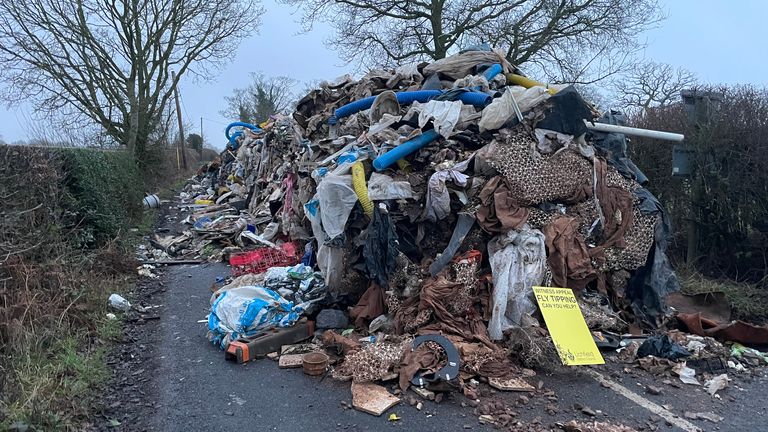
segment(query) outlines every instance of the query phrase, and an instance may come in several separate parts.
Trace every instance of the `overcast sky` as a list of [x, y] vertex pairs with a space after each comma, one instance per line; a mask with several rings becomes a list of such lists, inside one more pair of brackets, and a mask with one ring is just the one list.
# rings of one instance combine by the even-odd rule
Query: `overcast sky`
[[[647, 59], [684, 67], [694, 72], [703, 82], [734, 84], [739, 83], [768, 84], [768, 0], [741, 0], [737, 2], [710, 0], [660, 0], [668, 18], [656, 28], [640, 36], [648, 44], [644, 54]], [[297, 90], [303, 89], [306, 83], [318, 80], [329, 80], [351, 71], [351, 67], [345, 66], [335, 53], [325, 47], [323, 42], [329, 34], [329, 27], [318, 25], [311, 33], [302, 34], [291, 9], [278, 5], [272, 0], [263, 0], [267, 10], [259, 33], [244, 41], [237, 52], [232, 54], [232, 62], [209, 82], [195, 82], [182, 80], [180, 87], [185, 122], [194, 125], [192, 132], [199, 132], [201, 117], [207, 142], [221, 148], [225, 145], [224, 128], [230, 120], [219, 115], [224, 106], [224, 96], [229, 95], [233, 88], [247, 86], [250, 72], [260, 71], [270, 76], [283, 75], [293, 77], [301, 82]], [[45, 122], [34, 123], [27, 107], [13, 107], [9, 110], [4, 105], [0, 109], [0, 137], [9, 142], [34, 136], [34, 129]]]

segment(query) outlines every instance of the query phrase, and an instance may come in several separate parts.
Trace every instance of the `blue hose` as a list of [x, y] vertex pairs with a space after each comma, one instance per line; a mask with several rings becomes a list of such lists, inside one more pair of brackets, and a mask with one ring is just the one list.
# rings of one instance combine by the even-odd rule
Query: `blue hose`
[[[334, 115], [329, 119], [328, 123], [333, 125], [340, 119], [364, 110], [371, 108], [376, 97], [373, 96], [355, 101], [336, 109]], [[439, 90], [416, 90], [418, 91], [400, 92], [396, 93], [397, 98], [399, 105], [407, 105], [417, 101], [420, 102], [426, 102], [444, 93]], [[478, 106], [485, 106], [492, 97], [484, 93], [476, 92], [464, 92], [458, 97], [463, 103]]]
[[242, 122], [234, 122], [229, 124], [225, 130], [225, 135], [234, 149], [237, 147], [236, 139], [243, 134], [241, 131], [236, 131], [234, 134], [230, 135], [230, 130], [235, 127], [240, 127], [247, 128], [253, 131], [259, 133], [264, 131], [258, 127], [248, 123]]
[[423, 133], [419, 136], [403, 143], [376, 158], [373, 162], [373, 166], [377, 171], [381, 171], [393, 164], [398, 160], [405, 157], [429, 144], [437, 139], [440, 135], [433, 129]]
[[496, 76], [502, 72], [502, 67], [501, 65], [497, 63], [492, 65], [483, 72], [484, 76], [489, 82]]

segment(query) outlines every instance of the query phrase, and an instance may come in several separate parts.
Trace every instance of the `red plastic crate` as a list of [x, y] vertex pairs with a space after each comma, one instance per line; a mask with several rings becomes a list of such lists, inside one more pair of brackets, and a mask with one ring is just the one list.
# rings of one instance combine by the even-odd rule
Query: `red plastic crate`
[[296, 242], [287, 242], [275, 248], [264, 247], [247, 252], [236, 254], [231, 256], [229, 262], [231, 266], [231, 272], [233, 276], [238, 276], [249, 273], [256, 274], [262, 273], [272, 267], [285, 266], [291, 266], [300, 262], [302, 250]]

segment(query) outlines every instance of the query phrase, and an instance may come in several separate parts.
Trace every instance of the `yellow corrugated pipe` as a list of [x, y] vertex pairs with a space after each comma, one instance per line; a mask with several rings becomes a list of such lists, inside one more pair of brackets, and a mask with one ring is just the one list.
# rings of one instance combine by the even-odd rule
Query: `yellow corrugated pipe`
[[353, 188], [366, 215], [372, 218], [373, 214], [374, 204], [368, 197], [367, 188], [365, 177], [365, 170], [362, 161], [358, 161], [352, 165], [352, 180]]
[[507, 82], [510, 84], [518, 85], [522, 86], [526, 88], [530, 88], [536, 86], [545, 87], [550, 94], [554, 95], [558, 91], [552, 88], [548, 88], [547, 89], [548, 85], [539, 82], [513, 73], [506, 74]]

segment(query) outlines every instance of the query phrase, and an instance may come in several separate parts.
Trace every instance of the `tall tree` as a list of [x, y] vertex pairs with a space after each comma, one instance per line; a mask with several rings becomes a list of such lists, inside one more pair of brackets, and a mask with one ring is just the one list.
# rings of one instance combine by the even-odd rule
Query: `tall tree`
[[198, 134], [194, 133], [190, 133], [186, 138], [186, 143], [189, 149], [197, 150], [201, 150], [203, 146], [203, 138]]
[[[2, 95], [8, 102], [31, 101], [38, 111], [59, 114], [64, 112], [68, 119], [89, 119], [141, 160], [149, 136], [157, 126], [180, 79], [188, 73], [205, 78], [215, 65], [225, 60], [240, 41], [258, 28], [262, 9], [256, 0], [35, 0], [11, 1], [1, 0], [0, 5], [0, 79], [6, 83], [6, 91]], [[176, 71], [176, 79], [171, 79], [171, 70]]]
[[251, 73], [251, 83], [247, 88], [234, 89], [232, 95], [225, 98], [227, 106], [220, 114], [230, 118], [249, 123], [259, 123], [269, 118], [270, 115], [287, 111], [294, 101], [293, 87], [297, 84], [296, 80], [285, 76], [267, 77], [261, 73]]
[[625, 109], [645, 111], [651, 107], [664, 106], [680, 100], [680, 91], [696, 85], [697, 81], [695, 74], [683, 68], [675, 68], [668, 64], [652, 62], [637, 63], [629, 72], [619, 77], [615, 81], [616, 95], [619, 99], [618, 103]]
[[610, 75], [623, 67], [627, 52], [637, 48], [636, 35], [661, 20], [657, 0], [332, 0], [280, 0], [284, 3], [303, 8], [301, 23], [309, 30], [316, 21], [329, 22], [336, 30], [328, 42], [346, 61], [358, 61], [367, 66], [443, 58], [469, 45], [485, 42], [502, 49], [507, 59], [514, 64], [526, 63], [548, 78], [561, 79], [585, 84]]

